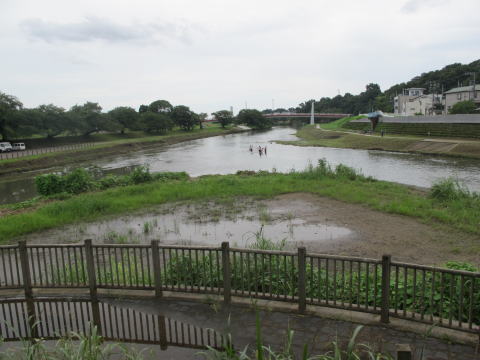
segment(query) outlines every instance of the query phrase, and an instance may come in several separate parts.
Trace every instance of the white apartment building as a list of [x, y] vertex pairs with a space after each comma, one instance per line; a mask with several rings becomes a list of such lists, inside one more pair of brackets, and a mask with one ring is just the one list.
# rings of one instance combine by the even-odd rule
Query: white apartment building
[[441, 104], [441, 95], [437, 94], [430, 94], [428, 95], [424, 94], [425, 88], [409, 88], [405, 89], [403, 94], [399, 95], [394, 98], [394, 114], [405, 116], [411, 116], [419, 114], [426, 115], [435, 115], [434, 106], [436, 104]]

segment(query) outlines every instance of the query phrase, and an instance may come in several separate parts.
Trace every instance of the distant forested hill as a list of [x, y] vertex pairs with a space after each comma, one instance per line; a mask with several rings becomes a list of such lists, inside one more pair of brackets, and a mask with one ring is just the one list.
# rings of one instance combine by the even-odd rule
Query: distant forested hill
[[[402, 88], [419, 87], [427, 89], [427, 94], [431, 91], [442, 92], [442, 86], [445, 91], [458, 86], [464, 86], [469, 85], [470, 77], [467, 72], [477, 72], [477, 83], [480, 82], [480, 59], [468, 64], [455, 63], [446, 66], [440, 70], [436, 70], [425, 73], [415, 77], [407, 82], [397, 84], [382, 92], [378, 84], [371, 83], [366, 86], [366, 90], [358, 95], [354, 95], [347, 93], [344, 95], [338, 95], [332, 98], [326, 97], [316, 100], [315, 107], [315, 112], [334, 113], [348, 113], [352, 114], [365, 113], [374, 110], [381, 110], [387, 112], [393, 112], [393, 97], [402, 93]], [[311, 100], [307, 100], [296, 107], [296, 111], [301, 112], [309, 112]]]

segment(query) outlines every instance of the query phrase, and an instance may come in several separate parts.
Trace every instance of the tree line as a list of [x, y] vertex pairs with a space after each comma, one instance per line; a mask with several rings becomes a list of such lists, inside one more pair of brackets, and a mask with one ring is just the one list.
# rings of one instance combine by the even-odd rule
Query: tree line
[[[41, 105], [35, 108], [24, 108], [22, 103], [17, 97], [0, 92], [0, 135], [2, 140], [29, 137], [34, 135], [52, 139], [57, 136], [74, 135], [88, 136], [94, 133], [103, 132], [118, 132], [122, 134], [126, 131], [142, 131], [153, 134], [164, 134], [176, 127], [190, 132], [197, 126], [201, 128], [208, 115], [204, 113], [197, 114], [187, 106], [182, 105], [174, 106], [167, 100], [158, 100], [146, 105], [141, 105], [138, 111], [131, 107], [121, 106], [106, 112], [102, 112], [102, 107], [96, 102], [87, 102], [81, 105], [74, 105], [68, 110], [52, 104]], [[236, 118], [229, 110], [222, 110], [212, 113], [214, 117], [224, 128], [232, 123], [245, 124], [253, 128], [262, 129], [271, 127], [270, 120], [264, 118], [259, 111], [247, 109], [240, 112]]]
[[[374, 82], [367, 85], [364, 91], [357, 95], [349, 93], [332, 97], [323, 97], [315, 101], [314, 108], [316, 112], [329, 113], [345, 113], [356, 115], [363, 113], [367, 113], [376, 110], [381, 110], [385, 112], [393, 112], [393, 101], [394, 97], [402, 93], [403, 89], [416, 87], [426, 89], [426, 93], [440, 93], [456, 87], [471, 85], [471, 73], [475, 72], [480, 78], [480, 59], [467, 64], [455, 63], [446, 66], [440, 70], [436, 70], [424, 73], [415, 77], [408, 82], [404, 82], [394, 85], [382, 92], [380, 86]], [[308, 113], [311, 109], [311, 101], [314, 99], [310, 99], [301, 103], [296, 107], [285, 109], [281, 108], [277, 109], [267, 109], [262, 112], [266, 113], [290, 111]], [[473, 104], [466, 104], [467, 107]]]
[[0, 134], [3, 139], [26, 137], [34, 135], [52, 138], [61, 135], [81, 135], [85, 136], [102, 131], [123, 133], [127, 130], [142, 130], [149, 133], [165, 133], [176, 126], [185, 130], [191, 130], [205, 118], [207, 114], [196, 114], [185, 105], [173, 106], [166, 100], [155, 101], [148, 105], [142, 105], [138, 112], [134, 108], [123, 106], [117, 107], [107, 112], [102, 112], [102, 107], [96, 102], [87, 102], [81, 105], [74, 105], [68, 110], [52, 104], [41, 105], [35, 108], [24, 108], [22, 103], [14, 96], [0, 93]]

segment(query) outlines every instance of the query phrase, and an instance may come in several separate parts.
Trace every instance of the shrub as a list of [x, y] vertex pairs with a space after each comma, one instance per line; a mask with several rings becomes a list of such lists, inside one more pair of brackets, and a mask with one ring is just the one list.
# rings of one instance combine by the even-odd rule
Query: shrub
[[152, 181], [152, 175], [149, 170], [149, 167], [145, 165], [146, 166], [140, 166], [135, 168], [130, 175], [130, 177], [131, 183], [136, 184]]
[[65, 191], [64, 184], [65, 184], [63, 176], [56, 174], [52, 173], [52, 174], [41, 175], [35, 177], [35, 183], [37, 192], [41, 195], [47, 196], [63, 192]]
[[470, 197], [470, 192], [465, 188], [461, 186], [457, 179], [449, 178], [440, 181], [432, 185], [430, 192], [430, 197], [437, 200], [444, 202], [457, 200], [466, 198]]
[[156, 173], [152, 174], [152, 176], [153, 180], [158, 181], [179, 180], [185, 180], [189, 178], [189, 175], [185, 172], [158, 172], [160, 173]]
[[342, 164], [339, 164], [335, 169], [335, 174], [337, 177], [346, 178], [350, 180], [356, 180], [357, 178], [362, 177], [362, 175], [358, 174], [356, 170], [355, 169]]
[[450, 261], [445, 264], [445, 265], [448, 269], [457, 270], [467, 271], [472, 272], [477, 272], [480, 270], [475, 267], [475, 266], [471, 264], [466, 262]]
[[68, 193], [74, 194], [78, 194], [93, 189], [95, 186], [94, 182], [89, 172], [83, 168], [78, 168], [67, 174], [64, 178], [64, 190]]
[[102, 190], [117, 186], [126, 185], [127, 181], [122, 177], [110, 174], [105, 177], [100, 179], [97, 183], [98, 187]]

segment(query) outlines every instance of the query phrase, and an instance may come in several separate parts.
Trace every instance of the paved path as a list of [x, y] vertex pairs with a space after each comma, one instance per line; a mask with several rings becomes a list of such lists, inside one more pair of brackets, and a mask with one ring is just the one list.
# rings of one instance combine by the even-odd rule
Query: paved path
[[[130, 307], [144, 312], [161, 314], [177, 320], [206, 328], [211, 328], [222, 333], [228, 331], [229, 324], [235, 347], [240, 350], [249, 345], [250, 350], [255, 343], [255, 312], [248, 308], [236, 306], [226, 307], [209, 305], [185, 301], [120, 301], [116, 300], [114, 305]], [[287, 328], [294, 330], [294, 348], [299, 355], [303, 349], [303, 344], [307, 343], [311, 354], [324, 353], [332, 348], [331, 342], [337, 338], [344, 345], [349, 339], [353, 331], [358, 325], [350, 322], [331, 320], [314, 317], [276, 312], [261, 311], [262, 332], [265, 343], [278, 350], [283, 349]], [[417, 334], [403, 332], [380, 326], [364, 326], [358, 338], [359, 343], [367, 344], [379, 351], [394, 353], [396, 348], [396, 344], [410, 344], [418, 356], [423, 348], [425, 360], [479, 360], [480, 356], [476, 353], [474, 348], [425, 337]]]

